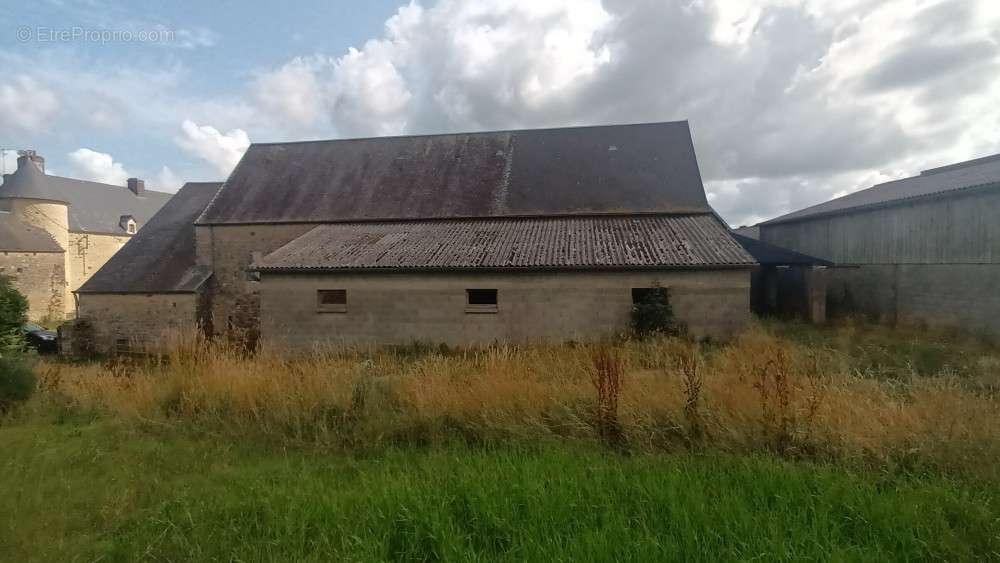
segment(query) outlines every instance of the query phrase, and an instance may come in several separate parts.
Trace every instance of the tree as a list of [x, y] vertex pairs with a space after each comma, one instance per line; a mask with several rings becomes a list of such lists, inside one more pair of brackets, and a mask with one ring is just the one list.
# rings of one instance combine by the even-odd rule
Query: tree
[[635, 290], [634, 304], [631, 313], [631, 321], [633, 332], [640, 338], [653, 335], [661, 335], [678, 336], [684, 332], [683, 327], [677, 320], [674, 315], [670, 300], [669, 290], [662, 287], [654, 287], [649, 289]]
[[7, 276], [0, 275], [0, 332], [4, 333], [8, 333], [14, 330], [20, 330], [27, 320], [28, 303], [24, 295], [13, 286], [11, 278]]

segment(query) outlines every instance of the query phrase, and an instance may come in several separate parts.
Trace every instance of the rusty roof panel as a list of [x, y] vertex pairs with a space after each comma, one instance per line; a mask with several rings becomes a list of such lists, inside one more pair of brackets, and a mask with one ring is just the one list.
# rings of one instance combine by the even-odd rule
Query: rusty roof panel
[[397, 222], [334, 223], [319, 226], [261, 259], [255, 266], [262, 270], [279, 270], [523, 269], [687, 268], [754, 265], [754, 260], [730, 235], [728, 229], [712, 214], [691, 215], [594, 216], [584, 217], [482, 219]]
[[201, 224], [307, 222], [332, 222], [489, 217], [575, 215], [613, 213], [688, 213], [709, 212], [687, 122], [642, 124], [264, 144], [253, 144], [200, 219]]

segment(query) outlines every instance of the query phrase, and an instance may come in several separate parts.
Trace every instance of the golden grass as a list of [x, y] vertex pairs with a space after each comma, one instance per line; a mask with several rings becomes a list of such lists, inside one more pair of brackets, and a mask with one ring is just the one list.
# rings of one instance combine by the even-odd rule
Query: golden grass
[[[463, 439], [542, 438], [592, 440], [607, 438], [608, 424], [626, 447], [634, 449], [709, 448], [730, 451], [768, 451], [849, 462], [930, 466], [995, 478], [1000, 454], [1000, 401], [992, 388], [945, 373], [901, 382], [858, 373], [841, 351], [805, 347], [774, 335], [768, 328], [758, 326], [724, 346], [706, 346], [675, 339], [618, 342], [581, 346], [501, 346], [455, 352], [359, 351], [320, 350], [293, 358], [268, 351], [249, 358], [239, 351], [193, 338], [173, 338], [166, 358], [90, 364], [44, 363], [39, 365], [41, 398], [71, 411], [94, 411], [144, 424], [192, 424], [204, 430], [262, 434], [276, 439], [335, 447], [375, 447], [392, 443]], [[601, 379], [600, 373], [614, 372], [621, 365], [620, 381]]]

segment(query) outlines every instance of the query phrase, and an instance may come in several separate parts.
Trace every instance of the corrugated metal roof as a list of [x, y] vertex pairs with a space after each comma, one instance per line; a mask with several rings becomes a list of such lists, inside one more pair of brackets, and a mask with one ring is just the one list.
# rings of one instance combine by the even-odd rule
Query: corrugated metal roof
[[145, 293], [194, 292], [211, 274], [210, 268], [196, 265], [194, 221], [203, 211], [222, 183], [187, 183], [154, 217], [86, 282], [78, 289], [77, 293]]
[[139, 197], [124, 186], [119, 186], [49, 175], [44, 173], [33, 165], [20, 166], [13, 174], [7, 175], [0, 189], [0, 198], [18, 198], [39, 199], [68, 203], [69, 229], [75, 232], [127, 235], [126, 229], [119, 223], [122, 216], [131, 215], [141, 228], [173, 195], [146, 189]]
[[890, 203], [966, 189], [995, 185], [1000, 189], [1000, 154], [923, 171], [921, 175], [888, 182], [785, 215], [762, 223], [764, 225], [795, 221], [835, 213], [839, 213], [870, 206]]
[[287, 222], [332, 222], [489, 217], [577, 215], [612, 213], [694, 213], [711, 211], [705, 196], [687, 122], [662, 123], [302, 142], [252, 145], [198, 223], [207, 224]]
[[255, 266], [261, 270], [439, 269], [569, 269], [698, 268], [754, 265], [754, 260], [730, 235], [728, 229], [712, 214], [693, 215], [604, 216], [582, 217], [483, 219], [398, 222], [337, 223], [318, 226], [260, 260]]
[[7, 212], [0, 212], [0, 251], [23, 252], [64, 252], [57, 242], [44, 230], [30, 226], [22, 222]]
[[833, 262], [794, 251], [734, 232], [733, 237], [760, 265], [787, 265], [834, 266]]

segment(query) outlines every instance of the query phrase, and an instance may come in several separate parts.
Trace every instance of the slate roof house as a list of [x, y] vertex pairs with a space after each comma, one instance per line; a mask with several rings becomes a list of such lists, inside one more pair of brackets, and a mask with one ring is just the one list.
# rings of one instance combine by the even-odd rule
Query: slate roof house
[[1000, 154], [922, 171], [919, 175], [881, 184], [759, 224], [760, 240], [835, 262], [838, 266], [829, 271], [830, 306], [843, 310], [860, 312], [889, 322], [938, 324], [1000, 334], [1000, 298], [996, 289], [1000, 286]]
[[186, 183], [148, 222], [144, 228], [76, 291], [80, 317], [92, 321], [94, 343], [101, 351], [122, 350], [137, 344], [156, 342], [165, 331], [192, 332], [197, 329], [207, 311], [200, 291], [211, 274], [210, 268], [196, 265], [194, 222], [222, 184], [217, 183]]
[[0, 273], [11, 276], [29, 302], [29, 316], [33, 319], [61, 319], [76, 312], [71, 293], [91, 276], [149, 220], [169, 198], [170, 194], [145, 189], [143, 180], [130, 178], [126, 186], [116, 186], [45, 174], [44, 158], [29, 150], [18, 158], [16, 172], [4, 176], [0, 192]]
[[[696, 336], [727, 336], [748, 320], [750, 271], [756, 262], [735, 240], [707, 202], [686, 121], [668, 123], [261, 144], [254, 143], [193, 224], [194, 240], [184, 244], [184, 257], [160, 267], [163, 279], [196, 279], [192, 301], [200, 304], [202, 326], [208, 333], [276, 347], [301, 348], [316, 345], [400, 344], [417, 341], [457, 345], [594, 338], [626, 330], [634, 295], [657, 285], [669, 288], [674, 311]], [[87, 304], [97, 291], [129, 290], [109, 282], [106, 286], [94, 281], [81, 289], [81, 312], [107, 317]], [[191, 201], [184, 214], [170, 215], [178, 228], [201, 202], [184, 189], [174, 199]], [[142, 235], [122, 252], [149, 256], [174, 252], [139, 248]], [[134, 294], [163, 295], [174, 287], [138, 285]], [[153, 234], [159, 223], [159, 215], [146, 228]], [[186, 304], [185, 319], [195, 318]]]

